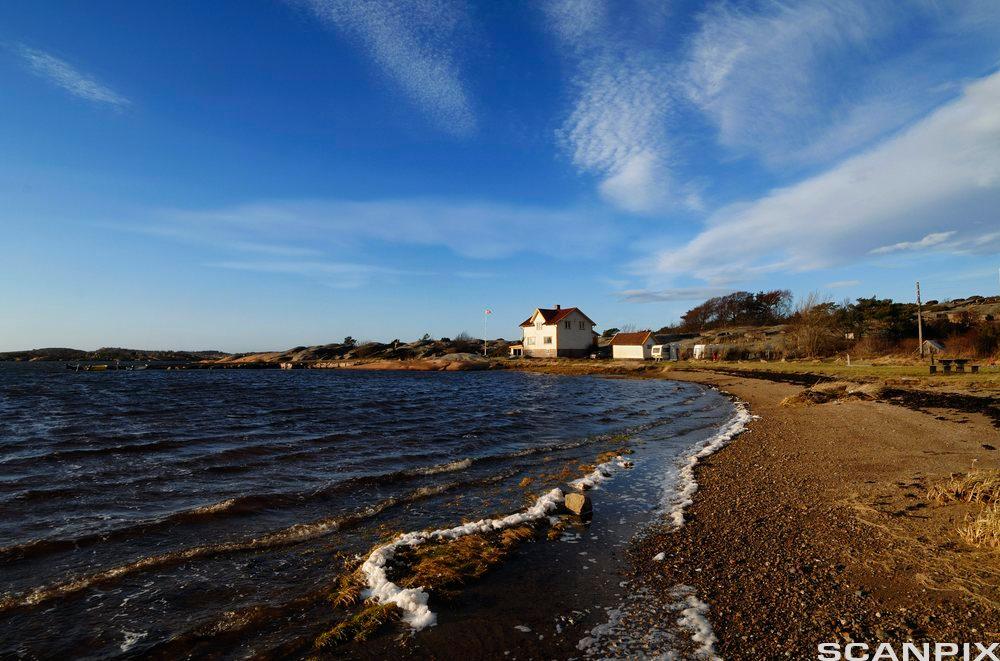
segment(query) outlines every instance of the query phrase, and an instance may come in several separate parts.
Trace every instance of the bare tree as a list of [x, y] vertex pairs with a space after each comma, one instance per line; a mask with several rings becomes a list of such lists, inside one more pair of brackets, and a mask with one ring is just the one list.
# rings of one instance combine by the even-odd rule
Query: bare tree
[[836, 325], [835, 310], [835, 305], [815, 292], [811, 292], [796, 305], [790, 321], [790, 334], [798, 354], [807, 357], [817, 357], [830, 351], [835, 343], [835, 329]]

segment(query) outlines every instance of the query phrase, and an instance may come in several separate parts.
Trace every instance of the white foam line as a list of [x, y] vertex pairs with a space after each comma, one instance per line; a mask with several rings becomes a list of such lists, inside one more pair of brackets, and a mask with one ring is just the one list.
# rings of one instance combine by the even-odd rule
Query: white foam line
[[[558, 509], [563, 501], [564, 495], [562, 489], [556, 488], [537, 498], [534, 504], [524, 510], [497, 519], [484, 519], [451, 528], [404, 533], [391, 542], [373, 550], [360, 568], [367, 585], [362, 595], [367, 599], [372, 598], [383, 604], [395, 603], [403, 612], [402, 619], [416, 631], [436, 624], [436, 616], [427, 606], [429, 595], [422, 587], [403, 589], [388, 578], [387, 568], [395, 554], [402, 547], [419, 545], [431, 539], [456, 539], [470, 534], [491, 532], [542, 519]], [[629, 467], [631, 463], [618, 456], [597, 466], [594, 471], [570, 483], [570, 487], [582, 489], [595, 487], [610, 478], [616, 469]]]
[[678, 624], [689, 632], [691, 639], [698, 647], [695, 653], [698, 657], [716, 661], [720, 659], [714, 648], [717, 638], [707, 617], [709, 606], [693, 594], [693, 589], [688, 586], [680, 585], [673, 590], [672, 595], [680, 600], [674, 607], [681, 611], [681, 616], [678, 620]]
[[676, 488], [672, 494], [668, 493], [665, 497], [665, 506], [675, 526], [679, 527], [683, 526], [685, 509], [693, 503], [693, 497], [699, 487], [694, 474], [695, 467], [701, 459], [714, 453], [723, 447], [744, 430], [749, 422], [757, 417], [750, 414], [747, 405], [741, 401], [736, 401], [736, 413], [716, 434], [693, 447], [679, 459], [680, 466]]

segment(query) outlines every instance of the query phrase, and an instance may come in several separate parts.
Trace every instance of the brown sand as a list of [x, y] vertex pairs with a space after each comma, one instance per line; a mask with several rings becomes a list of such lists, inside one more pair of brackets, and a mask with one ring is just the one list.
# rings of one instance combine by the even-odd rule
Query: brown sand
[[[819, 642], [995, 641], [1000, 633], [1000, 553], [971, 548], [959, 538], [956, 529], [979, 506], [963, 504], [936, 505], [925, 497], [931, 484], [974, 466], [997, 469], [1000, 434], [985, 415], [948, 409], [919, 411], [882, 402], [842, 401], [806, 406], [780, 406], [781, 400], [802, 390], [798, 385], [705, 372], [670, 372], [668, 377], [715, 385], [749, 403], [758, 417], [741, 437], [697, 467], [699, 490], [687, 515], [688, 523], [678, 531], [663, 530], [637, 542], [632, 554], [637, 576], [664, 595], [680, 583], [694, 586], [699, 597], [710, 604], [709, 616], [718, 637], [717, 651], [725, 658], [815, 658]], [[665, 562], [650, 559], [665, 550]]]

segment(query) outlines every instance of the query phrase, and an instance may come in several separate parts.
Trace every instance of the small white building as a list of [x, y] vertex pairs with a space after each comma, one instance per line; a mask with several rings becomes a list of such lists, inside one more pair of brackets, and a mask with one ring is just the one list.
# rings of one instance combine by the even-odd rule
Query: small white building
[[669, 342], [671, 343], [654, 344], [651, 350], [651, 355], [654, 360], [658, 362], [663, 360], [674, 361], [678, 361], [680, 354], [680, 342]]
[[619, 332], [611, 339], [612, 355], [613, 359], [625, 359], [646, 360], [652, 358], [652, 347], [657, 343], [651, 331], [644, 331], [625, 333]]
[[553, 309], [537, 308], [530, 317], [520, 324], [523, 333], [522, 346], [523, 355], [527, 357], [583, 357], [588, 355], [596, 344], [594, 331], [595, 323], [577, 307], [563, 308], [558, 305]]

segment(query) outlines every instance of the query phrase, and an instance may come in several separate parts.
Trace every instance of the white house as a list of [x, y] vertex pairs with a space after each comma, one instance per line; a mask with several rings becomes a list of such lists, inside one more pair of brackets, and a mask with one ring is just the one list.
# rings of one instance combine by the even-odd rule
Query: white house
[[558, 305], [553, 309], [537, 308], [530, 317], [520, 324], [523, 334], [522, 347], [523, 355], [530, 357], [579, 357], [588, 355], [596, 343], [594, 329], [595, 323], [576, 307], [564, 308]]
[[631, 359], [644, 360], [652, 358], [652, 347], [656, 344], [656, 340], [651, 331], [644, 331], [624, 333], [620, 332], [613, 337], [610, 343], [612, 350], [612, 358], [617, 359]]

